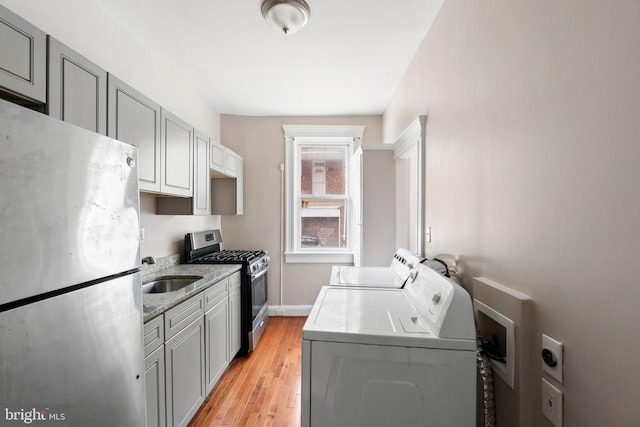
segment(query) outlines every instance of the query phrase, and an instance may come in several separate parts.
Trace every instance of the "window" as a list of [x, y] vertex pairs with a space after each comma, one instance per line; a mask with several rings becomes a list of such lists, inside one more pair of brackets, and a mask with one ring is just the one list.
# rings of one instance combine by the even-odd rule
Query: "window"
[[359, 258], [360, 238], [360, 193], [361, 181], [360, 172], [361, 152], [360, 147], [364, 126], [284, 126], [286, 149], [286, 249], [285, 253], [287, 262], [315, 262], [354, 263], [354, 257]]

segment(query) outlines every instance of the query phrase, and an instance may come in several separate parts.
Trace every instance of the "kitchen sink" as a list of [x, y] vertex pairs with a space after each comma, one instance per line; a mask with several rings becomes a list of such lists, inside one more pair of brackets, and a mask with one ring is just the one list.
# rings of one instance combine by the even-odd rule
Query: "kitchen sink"
[[202, 276], [163, 276], [142, 284], [142, 293], [163, 293], [175, 291], [183, 288], [203, 278]]

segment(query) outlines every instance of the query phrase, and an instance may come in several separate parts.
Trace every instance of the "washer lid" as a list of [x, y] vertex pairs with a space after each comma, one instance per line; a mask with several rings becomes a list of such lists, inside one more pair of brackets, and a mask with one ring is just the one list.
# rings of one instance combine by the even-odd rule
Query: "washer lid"
[[349, 288], [325, 286], [321, 291], [303, 329], [303, 339], [336, 342], [446, 349], [475, 350], [475, 340], [440, 339], [431, 329], [430, 325], [412, 303], [407, 292], [401, 289], [379, 288]]

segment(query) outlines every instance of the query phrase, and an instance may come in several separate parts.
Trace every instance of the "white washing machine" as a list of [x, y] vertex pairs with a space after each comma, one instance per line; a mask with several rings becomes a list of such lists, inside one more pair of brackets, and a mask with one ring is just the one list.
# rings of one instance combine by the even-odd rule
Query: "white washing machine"
[[399, 248], [393, 256], [390, 266], [380, 267], [374, 267], [366, 266], [362, 267], [344, 266], [333, 266], [332, 268], [329, 285], [333, 286], [354, 287], [380, 287], [401, 288], [404, 284], [411, 273], [411, 270], [422, 261], [422, 258], [403, 248]]
[[302, 330], [302, 427], [386, 427], [390, 426], [475, 427], [476, 377], [476, 351], [475, 328], [471, 299], [464, 289], [427, 267], [417, 264], [415, 280], [410, 278], [403, 289], [324, 286]]

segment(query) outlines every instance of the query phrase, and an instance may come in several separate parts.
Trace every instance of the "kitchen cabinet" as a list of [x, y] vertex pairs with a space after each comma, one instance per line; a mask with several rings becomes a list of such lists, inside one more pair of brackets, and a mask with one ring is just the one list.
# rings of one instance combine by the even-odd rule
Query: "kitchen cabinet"
[[241, 321], [240, 304], [241, 306], [240, 294], [241, 282], [240, 273], [237, 272], [229, 278], [229, 317], [230, 321], [229, 336], [229, 360], [233, 359], [240, 349], [241, 345], [241, 336], [240, 325]]
[[26, 98], [42, 104], [46, 103], [46, 36], [43, 31], [16, 15], [11, 11], [0, 5], [0, 89], [22, 98]]
[[206, 374], [206, 394], [211, 391], [226, 369], [230, 361], [229, 336], [229, 324], [230, 320], [229, 315], [229, 299], [228, 286], [229, 280], [226, 278], [205, 291], [205, 306], [209, 300], [211, 307], [205, 314], [205, 354], [206, 362], [205, 366]]
[[193, 189], [193, 198], [159, 198], [156, 202], [156, 213], [170, 215], [210, 215], [211, 206], [210, 201], [209, 149], [210, 143], [209, 137], [200, 132], [194, 130]]
[[236, 215], [243, 215], [243, 211], [244, 207], [243, 203], [244, 191], [244, 175], [243, 171], [244, 169], [244, 165], [243, 158], [238, 155], [236, 161], [237, 171], [235, 191], [236, 189], [235, 199]]
[[160, 151], [161, 163], [161, 176], [160, 193], [170, 195], [186, 197], [193, 197], [193, 127], [189, 125], [181, 119], [165, 109], [161, 109], [161, 147]]
[[160, 184], [161, 163], [160, 150], [161, 116], [161, 106], [112, 75], [108, 73], [108, 100], [107, 133], [109, 137], [123, 141], [138, 147], [138, 175], [140, 191], [159, 193], [161, 189]]
[[51, 36], [47, 36], [48, 48], [48, 101], [47, 106], [49, 115], [56, 118], [100, 134], [107, 135], [107, 75], [106, 71], [77, 53]]
[[226, 148], [215, 141], [211, 141], [210, 152], [210, 167], [212, 176], [224, 176], [224, 164], [226, 152]]
[[186, 426], [197, 411], [207, 395], [215, 386], [240, 348], [240, 272], [237, 271], [230, 276], [222, 279], [200, 292], [145, 323], [144, 330], [145, 377], [147, 420], [147, 426]]
[[234, 153], [236, 178], [219, 178], [215, 177], [211, 179], [211, 213], [219, 215], [243, 215], [243, 197], [244, 175], [243, 171], [244, 167], [243, 159], [241, 156]]
[[194, 179], [193, 202], [193, 215], [210, 215], [210, 196], [209, 159], [210, 138], [199, 132], [194, 133], [194, 144], [195, 148], [194, 155]]
[[147, 427], [166, 427], [165, 394], [165, 350], [163, 345], [148, 356], [145, 357], [145, 379]]
[[181, 426], [186, 426], [204, 400], [206, 394], [204, 360], [205, 362], [203, 303], [203, 295], [201, 293], [165, 312], [165, 336], [170, 336], [165, 343], [165, 376], [166, 398], [166, 415], [167, 425], [172, 427]]
[[164, 321], [163, 314], [145, 323], [144, 328], [145, 379], [147, 427], [162, 427], [166, 426], [165, 397], [165, 361], [164, 338]]
[[237, 163], [238, 155], [228, 148], [215, 141], [212, 140], [210, 150], [210, 165], [211, 177], [218, 178], [235, 178], [237, 175]]
[[229, 177], [237, 177], [237, 154], [227, 148], [225, 153], [224, 168], [224, 174]]

